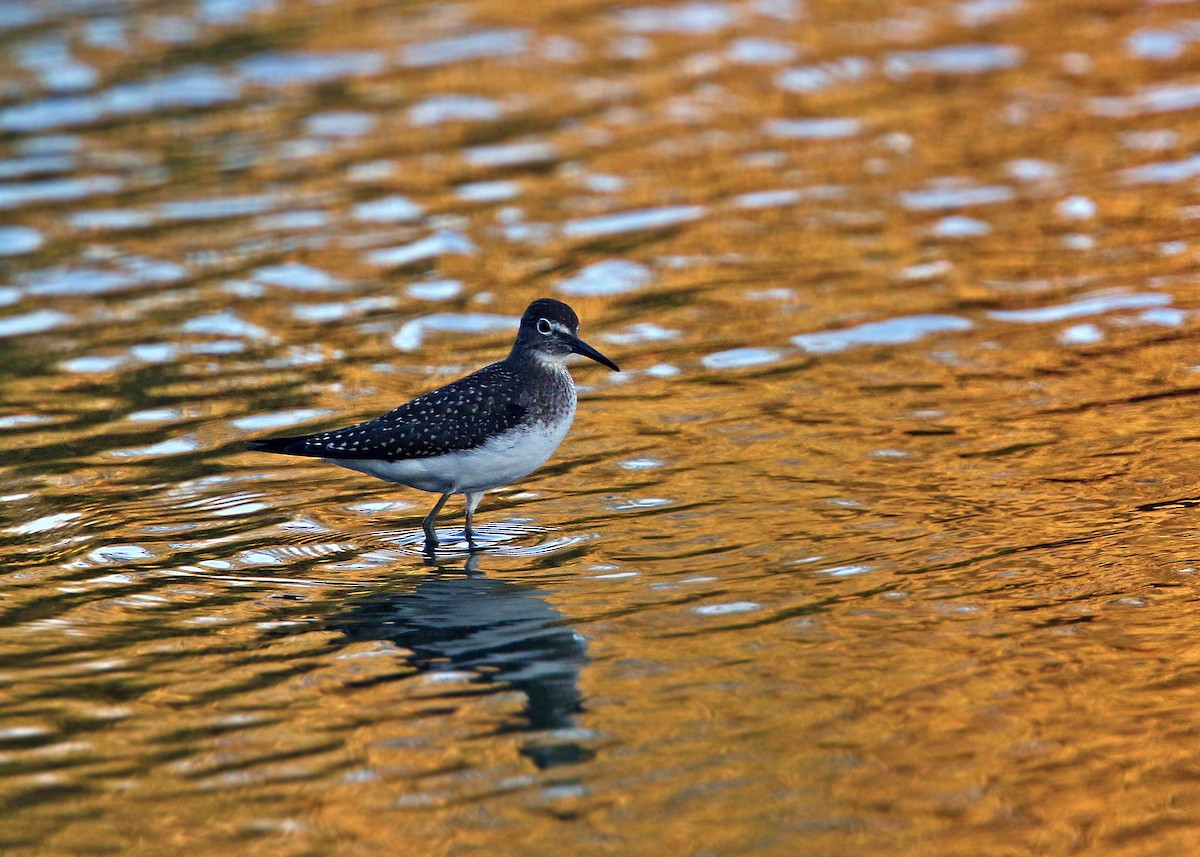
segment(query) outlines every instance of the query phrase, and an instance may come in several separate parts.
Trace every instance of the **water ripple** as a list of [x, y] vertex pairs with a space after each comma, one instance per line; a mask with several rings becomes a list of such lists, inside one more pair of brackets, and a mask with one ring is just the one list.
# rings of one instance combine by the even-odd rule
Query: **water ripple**
[[484, 30], [406, 46], [401, 52], [401, 65], [413, 68], [425, 68], [453, 64], [490, 57], [497, 57], [521, 54], [526, 50], [530, 34], [525, 29], [504, 29]]
[[933, 333], [965, 331], [972, 328], [972, 323], [967, 319], [954, 316], [936, 315], [917, 315], [864, 324], [851, 328], [798, 335], [791, 339], [794, 344], [807, 351], [815, 353], [836, 353], [856, 346], [867, 345], [902, 344], [915, 341]]
[[562, 228], [563, 235], [570, 238], [593, 238], [615, 235], [629, 232], [664, 228], [699, 219], [705, 215], [706, 209], [701, 206], [673, 206], [667, 207], [630, 211], [569, 221]]
[[884, 62], [885, 74], [900, 81], [916, 73], [958, 74], [979, 74], [1009, 69], [1019, 66], [1024, 60], [1025, 55], [1023, 49], [1010, 45], [978, 43], [940, 47], [923, 51], [901, 51], [888, 54]]
[[988, 312], [991, 318], [1002, 321], [1026, 323], [1042, 323], [1060, 321], [1081, 316], [1100, 314], [1117, 310], [1165, 306], [1173, 302], [1172, 295], [1157, 293], [1129, 294], [1116, 293], [1091, 296], [1064, 304], [1023, 310], [995, 310]]

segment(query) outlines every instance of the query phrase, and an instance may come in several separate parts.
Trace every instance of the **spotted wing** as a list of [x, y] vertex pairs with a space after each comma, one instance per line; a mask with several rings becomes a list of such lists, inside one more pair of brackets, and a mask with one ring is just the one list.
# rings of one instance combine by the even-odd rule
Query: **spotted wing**
[[517, 376], [503, 363], [495, 363], [470, 375], [421, 396], [373, 420], [330, 431], [301, 436], [274, 438], [250, 442], [249, 450], [334, 459], [374, 459], [388, 461], [430, 457], [480, 446], [489, 438], [518, 425], [527, 409], [517, 401], [519, 386]]

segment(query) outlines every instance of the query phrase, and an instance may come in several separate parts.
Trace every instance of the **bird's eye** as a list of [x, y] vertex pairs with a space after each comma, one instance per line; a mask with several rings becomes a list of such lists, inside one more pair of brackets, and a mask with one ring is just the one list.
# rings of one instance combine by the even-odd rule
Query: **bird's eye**
[[547, 319], [543, 318], [538, 320], [537, 325], [537, 331], [544, 335], [549, 335], [552, 331], [550, 323]]

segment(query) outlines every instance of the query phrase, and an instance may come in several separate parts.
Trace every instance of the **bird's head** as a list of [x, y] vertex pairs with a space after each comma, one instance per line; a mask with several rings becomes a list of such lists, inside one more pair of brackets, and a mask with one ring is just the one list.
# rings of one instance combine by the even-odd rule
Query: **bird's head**
[[567, 304], [553, 299], [543, 298], [531, 303], [522, 317], [514, 350], [528, 353], [543, 361], [563, 364], [570, 353], [581, 354], [615, 371], [620, 371], [618, 365], [578, 337], [579, 320], [577, 315]]

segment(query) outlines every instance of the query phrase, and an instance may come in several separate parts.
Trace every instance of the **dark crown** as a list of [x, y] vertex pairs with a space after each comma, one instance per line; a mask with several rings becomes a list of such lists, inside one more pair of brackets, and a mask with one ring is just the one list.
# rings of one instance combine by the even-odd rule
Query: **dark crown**
[[553, 299], [543, 298], [530, 303], [521, 320], [521, 325], [523, 329], [535, 327], [540, 318], [561, 324], [573, 333], [578, 332], [579, 320], [575, 312], [565, 303]]

